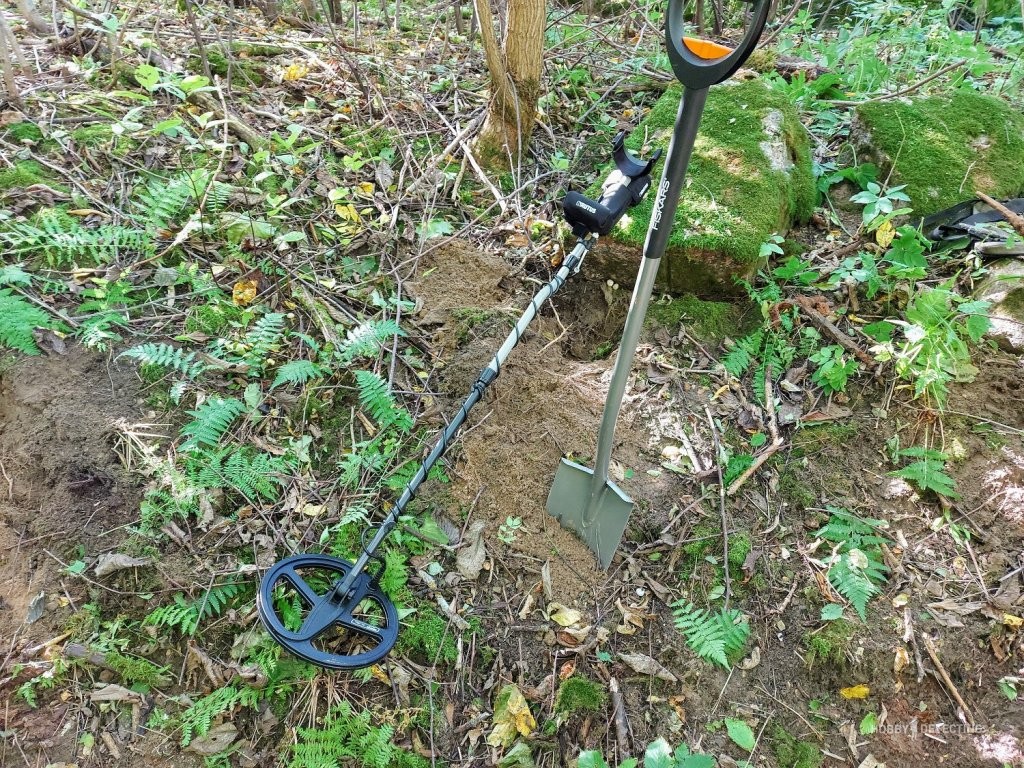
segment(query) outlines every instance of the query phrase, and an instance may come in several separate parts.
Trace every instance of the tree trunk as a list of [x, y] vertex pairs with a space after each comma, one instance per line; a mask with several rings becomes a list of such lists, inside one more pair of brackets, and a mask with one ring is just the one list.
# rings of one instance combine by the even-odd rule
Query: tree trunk
[[522, 150], [528, 142], [536, 119], [542, 64], [545, 6], [544, 0], [509, 0], [506, 32], [503, 45], [499, 47], [494, 30], [493, 18], [489, 0], [474, 0], [491, 83], [491, 97], [485, 122], [475, 146], [475, 152], [481, 164], [492, 168], [516, 162]]

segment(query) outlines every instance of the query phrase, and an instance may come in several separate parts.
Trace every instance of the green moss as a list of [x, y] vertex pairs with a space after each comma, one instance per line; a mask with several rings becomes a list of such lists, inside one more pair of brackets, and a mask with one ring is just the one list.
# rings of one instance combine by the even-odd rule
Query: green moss
[[859, 431], [855, 424], [834, 422], [818, 425], [805, 427], [797, 431], [792, 440], [793, 448], [819, 450], [827, 446], [839, 445], [856, 437]]
[[808, 666], [812, 667], [816, 664], [827, 664], [844, 669], [853, 641], [855, 626], [852, 622], [840, 619], [828, 623], [821, 631], [805, 633], [803, 640], [807, 652], [806, 659]]
[[893, 184], [905, 184], [915, 213], [928, 214], [974, 197], [975, 188], [997, 198], [1015, 197], [1024, 190], [1024, 116], [1004, 101], [994, 97], [962, 90], [949, 97], [928, 97], [908, 103], [894, 100], [861, 105], [857, 110], [857, 116], [870, 135], [871, 151], [884, 155], [882, 166], [894, 166]]
[[160, 667], [144, 658], [125, 656], [118, 652], [113, 651], [106, 654], [104, 663], [127, 685], [142, 685], [150, 687], [160, 687], [166, 685], [169, 680], [166, 667]]
[[729, 536], [728, 557], [729, 562], [733, 575], [737, 574], [745, 561], [751, 549], [751, 540], [749, 534], [743, 533], [735, 533]]
[[477, 327], [488, 323], [493, 319], [502, 317], [503, 313], [488, 309], [471, 307], [453, 309], [452, 314], [458, 322], [454, 333], [457, 344], [462, 344], [468, 340], [473, 329]]
[[813, 506], [817, 503], [818, 497], [814, 490], [804, 483], [799, 476], [798, 471], [794, 468], [788, 468], [779, 475], [779, 494], [794, 507], [801, 510]]
[[109, 125], [103, 124], [99, 125], [94, 125], [84, 126], [72, 132], [71, 136], [78, 145], [89, 147], [98, 146], [106, 143], [111, 139], [113, 135]]
[[243, 311], [239, 308], [229, 304], [217, 302], [217, 303], [193, 306], [189, 311], [185, 321], [185, 330], [190, 333], [199, 332], [213, 336], [218, 334], [233, 322], [240, 321]]
[[580, 676], [571, 676], [560, 683], [555, 700], [555, 712], [568, 717], [575, 714], [585, 712], [598, 712], [603, 706], [606, 700], [606, 693], [603, 685], [599, 683]]
[[[808, 138], [796, 112], [785, 96], [768, 88], [760, 79], [722, 85], [711, 89], [687, 175], [687, 186], [682, 195], [662, 269], [662, 280], [672, 288], [692, 283], [693, 273], [703, 270], [722, 281], [722, 268], [738, 273], [759, 261], [760, 245], [774, 232], [785, 232], [793, 222], [807, 221], [813, 210], [815, 194]], [[635, 152], [646, 138], [652, 145], [666, 146], [675, 120], [682, 90], [673, 86], [658, 102], [627, 142]], [[656, 195], [651, 193], [611, 235], [620, 243], [640, 247], [644, 241]], [[781, 116], [780, 134], [787, 147], [788, 160], [794, 164], [791, 171], [774, 170], [760, 145], [768, 140], [764, 120], [772, 112]]]
[[47, 173], [43, 166], [32, 160], [17, 161], [13, 167], [0, 169], [0, 190], [5, 190], [17, 187], [26, 187], [30, 185], [47, 181]]
[[28, 121], [24, 121], [7, 125], [6, 132], [8, 137], [14, 142], [19, 143], [27, 141], [35, 143], [43, 140], [43, 135], [41, 130], [35, 123]]
[[727, 337], [740, 337], [748, 331], [744, 322], [744, 306], [733, 302], [705, 301], [691, 294], [687, 294], [666, 302], [656, 302], [651, 305], [648, 312], [648, 322], [657, 324], [673, 330], [681, 323], [685, 323], [695, 336], [703, 340], [712, 341], [719, 341]]
[[771, 747], [775, 755], [778, 765], [785, 768], [818, 768], [822, 765], [824, 757], [817, 745], [813, 742], [799, 740], [779, 725], [775, 725], [770, 738]]
[[448, 627], [449, 622], [427, 603], [422, 603], [419, 609], [412, 619], [412, 623], [400, 633], [397, 645], [399, 652], [412, 654], [426, 663], [443, 662], [453, 665], [457, 657], [457, 651], [453, 629]]

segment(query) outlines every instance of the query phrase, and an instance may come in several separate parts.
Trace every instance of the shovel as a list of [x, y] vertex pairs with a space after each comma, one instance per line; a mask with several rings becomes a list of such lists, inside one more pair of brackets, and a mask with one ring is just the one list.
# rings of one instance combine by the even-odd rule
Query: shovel
[[767, 20], [771, 0], [755, 0], [747, 15], [747, 27], [741, 42], [733, 49], [711, 41], [685, 36], [684, 0], [669, 0], [666, 16], [666, 31], [668, 55], [674, 72], [684, 89], [645, 241], [641, 266], [634, 288], [599, 430], [596, 461], [593, 470], [564, 458], [560, 461], [547, 502], [547, 511], [559, 520], [563, 527], [575, 531], [596, 555], [602, 569], [607, 569], [621, 540], [634, 503], [608, 476], [616, 423], [662, 255], [665, 251], [709, 88], [729, 78], [755, 49]]

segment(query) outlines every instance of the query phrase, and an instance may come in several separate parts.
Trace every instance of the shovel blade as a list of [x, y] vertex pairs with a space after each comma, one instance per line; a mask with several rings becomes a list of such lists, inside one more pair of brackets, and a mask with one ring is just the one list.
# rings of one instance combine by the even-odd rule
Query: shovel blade
[[559, 464], [546, 506], [548, 512], [560, 521], [563, 527], [573, 531], [583, 540], [596, 555], [603, 570], [608, 568], [622, 537], [634, 504], [632, 500], [612, 482], [607, 478], [595, 497], [593, 493], [594, 471], [563, 458]]

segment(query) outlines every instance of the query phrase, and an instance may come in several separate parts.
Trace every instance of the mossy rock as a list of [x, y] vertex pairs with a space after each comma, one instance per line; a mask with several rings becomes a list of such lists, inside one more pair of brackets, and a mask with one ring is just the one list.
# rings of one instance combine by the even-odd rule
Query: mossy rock
[[[814, 209], [815, 192], [808, 138], [793, 106], [785, 97], [769, 88], [761, 78], [731, 82], [711, 88], [687, 174], [687, 179], [659, 275], [660, 286], [674, 293], [692, 292], [701, 295], [738, 294], [736, 278], [750, 278], [761, 265], [760, 247], [773, 232], [785, 233], [794, 223], [806, 221]], [[630, 212], [588, 260], [589, 269], [623, 284], [633, 284], [656, 195], [651, 190], [644, 202]], [[632, 150], [639, 151], [645, 136], [652, 148], [668, 146], [681, 97], [680, 87], [671, 87], [626, 141]], [[660, 166], [654, 170], [655, 186], [662, 172]], [[600, 193], [598, 188], [588, 191], [592, 196]]]
[[747, 331], [752, 330], [750, 321], [754, 315], [745, 311], [753, 305], [726, 301], [707, 301], [691, 294], [685, 294], [676, 298], [656, 301], [651, 304], [648, 311], [648, 324], [662, 326], [674, 332], [682, 322], [700, 340], [719, 342], [728, 337], [736, 337], [744, 335]]
[[905, 185], [915, 213], [927, 215], [972, 198], [976, 189], [998, 199], [1018, 196], [1024, 189], [1024, 116], [1001, 99], [964, 90], [947, 97], [936, 96], [907, 101], [889, 101], [864, 104], [857, 108], [853, 137], [859, 149], [881, 168], [883, 179], [892, 171], [891, 183]]
[[988, 273], [975, 292], [975, 298], [991, 302], [992, 306], [988, 312], [991, 324], [987, 335], [1006, 351], [1017, 354], [1024, 354], [1024, 262], [1018, 259], [1010, 258], [996, 261], [987, 265]]

